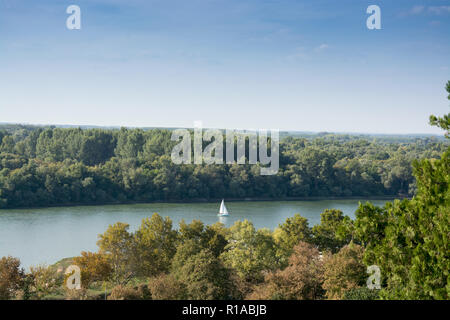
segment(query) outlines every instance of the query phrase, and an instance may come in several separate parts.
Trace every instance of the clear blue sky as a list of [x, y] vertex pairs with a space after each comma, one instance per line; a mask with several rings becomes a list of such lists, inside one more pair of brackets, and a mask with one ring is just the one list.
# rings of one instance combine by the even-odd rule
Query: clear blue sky
[[[283, 130], [386, 133], [441, 133], [427, 124], [429, 113], [441, 115], [450, 111], [444, 85], [450, 78], [450, 1], [315, 0], [311, 1], [287, 0], [71, 0], [0, 0], [0, 122], [54, 124], [192, 127], [195, 120], [202, 120], [205, 127], [236, 128], [277, 128]], [[66, 27], [66, 7], [72, 4], [81, 6], [82, 29], [70, 31]], [[381, 6], [382, 30], [367, 30], [366, 25], [366, 8], [372, 4]]]

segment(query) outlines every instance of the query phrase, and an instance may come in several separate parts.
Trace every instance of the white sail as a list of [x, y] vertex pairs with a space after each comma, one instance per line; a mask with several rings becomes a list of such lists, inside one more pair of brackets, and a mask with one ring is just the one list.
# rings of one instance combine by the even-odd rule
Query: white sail
[[219, 214], [223, 216], [225, 215], [229, 215], [228, 211], [224, 203], [224, 200], [222, 200], [219, 211]]

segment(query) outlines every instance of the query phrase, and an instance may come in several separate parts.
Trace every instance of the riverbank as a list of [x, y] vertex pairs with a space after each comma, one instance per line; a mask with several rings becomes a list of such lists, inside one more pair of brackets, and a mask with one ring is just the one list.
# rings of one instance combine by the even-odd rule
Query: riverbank
[[[185, 204], [208, 203], [220, 203], [222, 198], [213, 199], [199, 198], [193, 199], [171, 200], [136, 201], [122, 201], [112, 202], [80, 203], [69, 203], [41, 206], [17, 207], [0, 208], [0, 212], [4, 211], [17, 210], [42, 209], [51, 208], [83, 207], [105, 206], [143, 204], [180, 204], [187, 203]], [[226, 202], [263, 202], [286, 201], [313, 201], [336, 200], [356, 200], [360, 199], [369, 200], [379, 200], [392, 201], [397, 199], [401, 200], [406, 199], [411, 199], [411, 197], [403, 196], [348, 196], [344, 197], [326, 196], [321, 197], [292, 197], [270, 198], [260, 198], [256, 197], [250, 198], [225, 198]]]

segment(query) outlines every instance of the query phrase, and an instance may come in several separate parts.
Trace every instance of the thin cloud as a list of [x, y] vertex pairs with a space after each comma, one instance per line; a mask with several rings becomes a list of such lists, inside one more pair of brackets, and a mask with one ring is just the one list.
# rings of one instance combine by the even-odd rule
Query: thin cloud
[[305, 47], [298, 47], [294, 50], [296, 51], [292, 54], [287, 56], [286, 59], [289, 62], [295, 62], [299, 60], [304, 60], [309, 58], [309, 56], [306, 51]]
[[430, 21], [430, 26], [435, 27], [437, 27], [441, 25], [441, 22], [436, 20], [432, 20], [434, 21]]
[[411, 15], [415, 15], [419, 14], [423, 12], [425, 8], [425, 6], [422, 6], [418, 5], [411, 8], [410, 13]]
[[428, 8], [428, 12], [434, 14], [438, 15], [450, 13], [450, 6], [431, 6], [429, 7]]
[[327, 44], [325, 43], [320, 45], [313, 50], [316, 52], [321, 52], [329, 48], [330, 46]]
[[329, 44], [323, 43], [316, 47], [303, 47], [305, 46], [295, 48], [294, 52], [291, 54], [285, 57], [285, 60], [289, 62], [294, 62], [311, 59], [314, 55], [314, 53], [319, 53], [324, 51], [330, 48]]
[[450, 13], [450, 6], [430, 6], [416, 5], [414, 6], [408, 10], [401, 13], [400, 12], [400, 16], [413, 16], [420, 15], [424, 14], [439, 15]]
[[425, 6], [421, 5], [416, 5], [406, 11], [404, 11], [400, 13], [400, 16], [404, 17], [407, 16], [411, 16], [418, 15], [424, 12], [425, 10]]

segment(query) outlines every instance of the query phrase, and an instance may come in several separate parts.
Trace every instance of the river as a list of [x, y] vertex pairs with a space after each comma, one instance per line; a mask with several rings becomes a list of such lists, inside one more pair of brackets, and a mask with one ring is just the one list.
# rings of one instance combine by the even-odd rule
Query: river
[[[9, 255], [20, 258], [23, 266], [27, 268], [32, 265], [43, 264], [52, 264], [63, 258], [79, 255], [81, 251], [97, 251], [96, 243], [98, 234], [104, 232], [109, 225], [119, 221], [130, 224], [130, 231], [134, 230], [139, 226], [142, 219], [151, 216], [155, 211], [163, 216], [168, 216], [173, 220], [175, 229], [182, 218], [187, 222], [197, 219], [207, 224], [212, 224], [220, 220], [227, 226], [233, 225], [234, 221], [247, 219], [253, 222], [256, 228], [268, 228], [273, 229], [297, 212], [307, 218], [310, 226], [320, 223], [320, 214], [324, 209], [331, 208], [339, 209], [352, 218], [359, 202], [366, 202], [362, 200], [328, 200], [306, 201], [257, 201], [225, 202], [231, 216], [224, 218], [217, 217], [219, 203], [162, 203], [121, 205], [89, 206], [28, 209], [0, 210], [0, 257]], [[370, 200], [376, 205], [383, 205], [387, 200]]]

